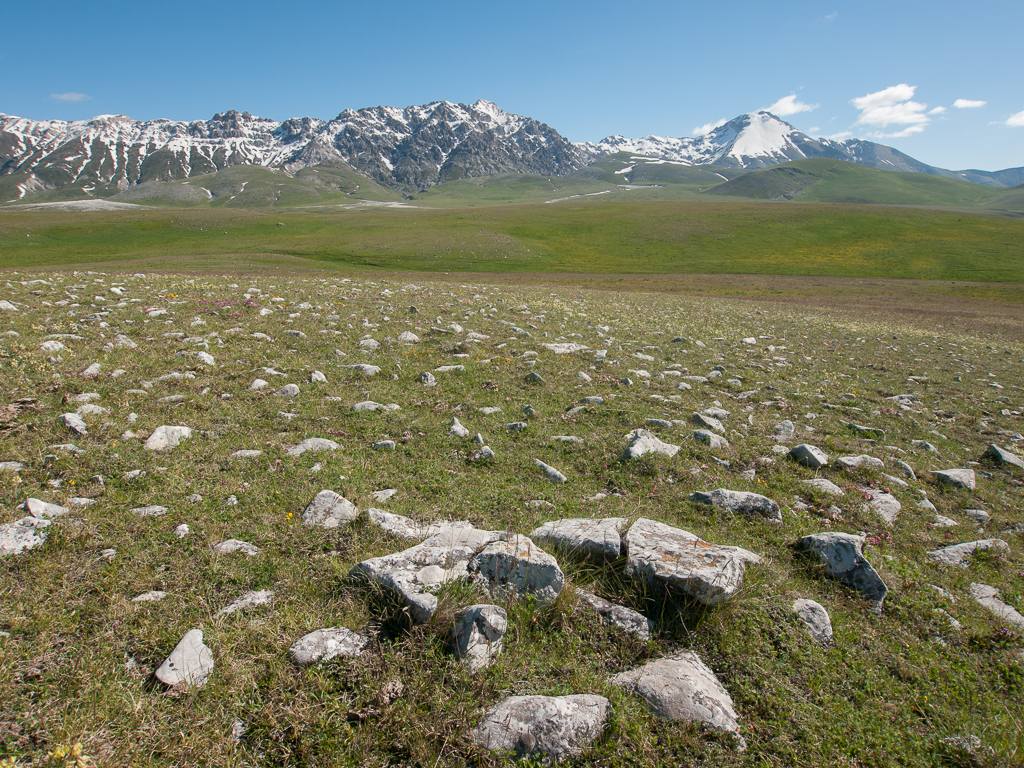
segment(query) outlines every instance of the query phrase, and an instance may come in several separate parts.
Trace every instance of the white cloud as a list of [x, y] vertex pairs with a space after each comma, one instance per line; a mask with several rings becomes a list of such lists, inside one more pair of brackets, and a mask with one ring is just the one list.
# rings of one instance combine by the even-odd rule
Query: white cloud
[[962, 109], [979, 108], [985, 106], [988, 102], [981, 100], [957, 99], [953, 104], [954, 108]]
[[855, 123], [885, 128], [891, 125], [907, 126], [901, 130], [894, 133], [877, 133], [879, 138], [902, 138], [923, 131], [929, 120], [925, 112], [928, 105], [911, 100], [917, 87], [904, 84], [894, 86], [850, 100], [853, 105], [862, 110]]
[[821, 128], [817, 126], [813, 127], [812, 127], [808, 130], [808, 134], [812, 135], [820, 132]]
[[57, 101], [64, 102], [80, 102], [92, 100], [92, 97], [85, 94], [74, 92], [66, 92], [68, 93], [56, 94], [51, 94], [50, 98]]
[[889, 105], [909, 100], [913, 97], [916, 87], [905, 84], [900, 84], [880, 91], [856, 98], [851, 101], [857, 109], [866, 110], [876, 107]]
[[941, 114], [945, 112], [947, 108], [942, 106], [938, 106], [928, 111], [929, 115]]
[[694, 128], [693, 131], [694, 136], [702, 136], [727, 123], [727, 119], [721, 119], [714, 122], [710, 122]]
[[828, 22], [832, 22], [833, 21], [837, 18], [838, 14], [838, 12], [834, 12], [825, 16], [825, 20]]
[[844, 131], [838, 133], [826, 136], [820, 137], [825, 139], [837, 141], [841, 141], [853, 135], [853, 133], [849, 131]]
[[798, 101], [794, 93], [778, 100], [766, 110], [778, 116], [787, 116], [804, 112], [808, 112], [818, 108], [817, 104], [812, 105]]
[[1024, 127], [1024, 109], [1020, 112], [1016, 113], [1008, 118], [1005, 123], [1008, 127]]

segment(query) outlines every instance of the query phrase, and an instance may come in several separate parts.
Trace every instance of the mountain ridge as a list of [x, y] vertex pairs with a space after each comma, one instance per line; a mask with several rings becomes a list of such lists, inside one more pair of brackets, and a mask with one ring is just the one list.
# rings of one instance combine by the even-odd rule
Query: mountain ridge
[[339, 168], [396, 190], [421, 191], [442, 182], [510, 172], [562, 177], [577, 172], [604, 156], [625, 151], [688, 165], [711, 165], [756, 170], [795, 160], [814, 158], [838, 159], [877, 168], [925, 173], [992, 186], [1010, 186], [1024, 182], [1024, 169], [950, 171], [925, 164], [890, 147], [858, 139], [843, 142], [812, 138], [767, 111], [744, 114], [700, 137], [680, 138], [649, 136], [636, 140], [614, 135], [596, 143], [571, 143], [553, 128], [530, 117], [513, 114], [488, 101], [480, 100], [470, 105], [442, 101], [402, 108], [384, 106], [344, 110], [331, 120], [300, 116], [280, 122], [233, 110], [218, 113], [207, 121], [135, 120], [125, 115], [101, 115], [83, 121], [36, 121], [0, 113], [0, 180], [8, 176], [3, 188], [17, 192], [13, 202], [38, 193], [66, 188], [88, 197], [107, 197], [148, 182], [174, 181], [212, 173], [242, 164], [280, 169], [290, 175], [316, 166]]

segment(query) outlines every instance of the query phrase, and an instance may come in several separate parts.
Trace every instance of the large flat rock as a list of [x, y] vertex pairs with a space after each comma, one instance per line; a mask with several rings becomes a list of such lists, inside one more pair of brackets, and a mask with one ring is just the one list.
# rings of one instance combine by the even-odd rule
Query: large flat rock
[[168, 686], [187, 685], [199, 688], [203, 687], [214, 668], [214, 660], [212, 652], [203, 642], [203, 632], [197, 628], [186, 633], [155, 673], [156, 678]]
[[493, 594], [511, 594], [517, 597], [531, 595], [542, 601], [549, 602], [556, 598], [564, 585], [564, 576], [555, 558], [545, 552], [528, 537], [514, 534], [504, 539], [487, 544], [469, 563], [468, 569], [474, 582]]
[[1009, 552], [1010, 548], [1006, 541], [999, 539], [986, 539], [953, 545], [930, 551], [927, 554], [930, 559], [946, 565], [958, 565], [962, 567], [968, 566], [973, 555], [978, 551], [990, 550], [1000, 552]]
[[437, 609], [437, 597], [423, 591], [450, 580], [468, 577], [467, 565], [476, 554], [489, 544], [502, 540], [508, 534], [497, 531], [486, 531], [473, 528], [459, 528], [436, 534], [418, 545], [397, 553], [363, 561], [352, 568], [350, 574], [397, 594], [409, 609], [413, 621], [420, 624], [428, 622]]
[[514, 696], [502, 700], [488, 711], [470, 735], [474, 744], [492, 751], [515, 753], [516, 757], [539, 756], [556, 759], [580, 755], [588, 745], [599, 737], [611, 710], [610, 702], [603, 697], [591, 693], [557, 697], [539, 696]]
[[724, 489], [717, 489], [710, 492], [695, 492], [688, 498], [693, 502], [714, 507], [726, 511], [752, 516], [758, 516], [773, 522], [782, 522], [782, 516], [780, 506], [775, 501], [757, 493]]
[[544, 524], [530, 533], [530, 538], [541, 545], [556, 547], [569, 553], [593, 559], [599, 562], [618, 559], [621, 551], [621, 532], [626, 526], [627, 522], [626, 518], [573, 518], [553, 521]]
[[625, 574], [659, 592], [666, 587], [678, 590], [709, 606], [721, 603], [735, 594], [742, 584], [746, 565], [760, 563], [761, 557], [740, 547], [716, 545], [705, 541], [690, 532], [640, 517], [630, 528], [625, 537], [628, 559]]
[[699, 723], [706, 728], [734, 735], [741, 749], [745, 748], [745, 742], [739, 734], [738, 716], [730, 696], [713, 672], [694, 651], [683, 651], [674, 656], [653, 661], [643, 666], [614, 675], [608, 681], [614, 685], [620, 686], [641, 697], [656, 716], [664, 719]]

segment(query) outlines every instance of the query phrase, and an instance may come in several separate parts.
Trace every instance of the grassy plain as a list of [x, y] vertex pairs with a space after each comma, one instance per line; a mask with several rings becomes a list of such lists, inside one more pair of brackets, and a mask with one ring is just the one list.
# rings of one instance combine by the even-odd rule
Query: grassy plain
[[588, 201], [447, 210], [360, 208], [314, 213], [251, 210], [193, 209], [71, 213], [42, 210], [0, 209], [0, 267], [16, 268], [83, 265], [93, 263], [128, 266], [153, 258], [165, 259], [165, 267], [190, 267], [194, 257], [264, 255], [303, 259], [331, 268], [421, 272], [703, 274], [808, 275], [1024, 283], [1024, 219], [891, 207], [817, 204], [636, 202], [604, 202], [592, 197]]
[[[0, 718], [0, 757], [10, 765], [73, 766], [72, 750], [103, 766], [500, 766], [513, 762], [473, 746], [466, 734], [485, 709], [508, 694], [600, 693], [612, 701], [613, 715], [602, 737], [569, 766], [1014, 766], [1022, 760], [1023, 637], [969, 599], [970, 582], [991, 584], [1022, 611], [1023, 475], [980, 463], [976, 492], [941, 487], [929, 472], [976, 461], [991, 441], [1007, 445], [1021, 429], [1023, 338], [901, 313], [897, 283], [890, 284], [889, 313], [865, 317], [860, 311], [581, 287], [573, 283], [524, 285], [505, 275], [484, 286], [463, 275], [368, 277], [359, 273], [89, 274], [81, 271], [6, 273], [1, 295], [20, 309], [2, 314], [0, 344], [5, 403], [36, 398], [0, 430], [0, 460], [25, 463], [20, 472], [0, 472], [0, 524], [17, 518], [24, 498], [96, 500], [58, 520], [44, 547], [3, 561], [0, 578]], [[511, 625], [502, 657], [483, 673], [469, 673], [444, 650], [454, 609], [486, 597], [468, 585], [444, 591], [436, 621], [418, 628], [347, 575], [354, 563], [409, 546], [362, 519], [332, 531], [302, 526], [301, 510], [323, 488], [423, 521], [466, 518], [481, 527], [521, 532], [556, 517], [649, 517], [762, 554], [736, 599], [714, 610], [650, 596], [622, 576], [622, 562], [599, 569], [560, 553], [570, 587], [554, 606], [506, 600]], [[653, 717], [639, 701], [606, 681], [609, 675], [684, 648], [697, 651], [735, 701], [749, 750], [739, 754], [720, 736]], [[892, 590], [880, 614], [793, 552], [797, 537], [825, 529], [868, 534], [866, 554]], [[831, 498], [801, 483], [815, 474], [774, 453], [773, 426], [784, 419], [832, 456], [867, 453], [885, 460], [886, 469], [843, 470], [834, 462], [820, 472], [847, 491]], [[187, 630], [202, 627], [217, 664], [206, 689], [165, 691], [150, 675]], [[299, 669], [289, 659], [288, 646], [310, 630], [340, 624], [373, 637], [367, 655]], [[598, 623], [574, 598], [580, 585], [644, 611], [656, 621], [657, 636], [646, 644]], [[762, 492], [785, 507], [782, 526], [710, 510], [688, 501], [691, 493], [721, 487]], [[658, 436], [683, 447], [675, 457], [619, 462], [623, 436], [652, 417], [679, 421]], [[941, 545], [992, 536], [1008, 540], [1010, 552], [974, 557], [965, 568], [938, 566], [924, 553]], [[725, 407], [729, 449], [713, 452], [690, 438], [690, 414], [718, 403]], [[828, 649], [812, 641], [789, 608], [796, 597], [814, 598], [830, 612], [836, 640]], [[54, 421], [84, 392], [96, 392], [107, 414], [86, 415], [90, 435], [73, 439]], [[162, 423], [193, 427], [193, 438], [166, 455], [143, 451], [141, 438]], [[904, 508], [892, 527], [866, 509], [856, 485], [890, 488]], [[466, 461], [473, 445], [446, 435], [454, 415], [498, 454], [489, 466]], [[269, 606], [217, 616], [231, 600], [259, 588], [276, 592]], [[337, 440], [342, 451], [291, 457], [284, 449], [310, 436]], [[210, 547], [230, 537], [256, 544], [259, 555], [216, 555]], [[904, 488], [887, 477], [897, 458], [911, 463], [919, 477]], [[532, 465], [535, 457], [561, 469], [570, 482], [552, 486]], [[354, 413], [348, 406], [366, 399], [402, 406], [392, 413]], [[680, 390], [678, 373], [706, 374], [722, 366], [723, 376]], [[958, 526], [946, 529], [916, 503], [924, 494]], [[465, 365], [424, 388], [418, 374], [451, 363]], [[574, 340], [590, 349], [556, 356], [541, 344]], [[878, 443], [855, 435], [850, 420], [886, 430]], [[527, 404], [537, 412], [521, 434], [505, 430]], [[51, 334], [71, 334], [57, 355], [39, 349]], [[166, 505], [166, 516], [141, 518], [129, 510], [148, 504]], [[979, 532], [966, 509], [987, 509], [993, 520]], [[907, 391], [921, 398], [907, 411], [886, 398]], [[157, 588], [169, 594], [159, 603], [132, 602], [134, 596]], [[382, 367], [372, 379], [341, 365], [364, 362]], [[566, 411], [590, 394], [607, 401], [571, 415]], [[302, 390], [294, 400], [268, 394], [288, 381]], [[369, 495], [386, 487], [399, 492], [383, 506]], [[359, 350], [367, 334], [384, 343], [377, 353]], [[74, 456], [50, 447], [71, 440], [85, 452]], [[140, 346], [105, 348], [121, 332]], [[582, 446], [551, 442], [558, 434], [580, 435]], [[94, 380], [77, 374], [94, 361], [103, 367]], [[215, 356], [211, 367], [187, 354], [202, 349]], [[417, 345], [395, 341], [407, 329], [421, 337]], [[397, 441], [395, 452], [372, 449], [385, 437]], [[238, 449], [263, 450], [258, 458], [231, 458]], [[842, 284], [828, 281], [818, 289], [843, 296]], [[258, 375], [272, 382], [264, 391], [248, 389]], [[328, 384], [308, 383], [313, 369], [325, 372]], [[535, 370], [548, 382], [533, 386], [523, 378]], [[189, 372], [193, 379], [157, 379], [170, 372]], [[916, 448], [917, 439], [934, 443], [937, 454]], [[430, 331], [455, 322], [463, 333]], [[191, 528], [183, 540], [172, 532], [182, 522]], [[470, 329], [490, 338], [466, 343]]]

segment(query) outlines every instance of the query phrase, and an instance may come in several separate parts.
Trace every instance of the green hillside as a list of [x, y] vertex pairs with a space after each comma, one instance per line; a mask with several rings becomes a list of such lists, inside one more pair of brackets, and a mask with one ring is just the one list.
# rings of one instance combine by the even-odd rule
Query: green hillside
[[986, 208], [996, 211], [1013, 211], [1024, 212], [1024, 184], [1000, 191], [1000, 194], [988, 200], [985, 204]]
[[573, 173], [574, 177], [595, 179], [614, 184], [668, 184], [683, 186], [694, 193], [747, 173], [746, 169], [711, 166], [693, 166], [657, 158], [621, 152], [600, 158], [589, 166]]
[[843, 161], [824, 159], [812, 159], [791, 162], [748, 173], [710, 189], [705, 194], [769, 200], [798, 200], [806, 202], [954, 206], [979, 206], [1000, 195], [1003, 190], [962, 181], [923, 174], [879, 170]]

